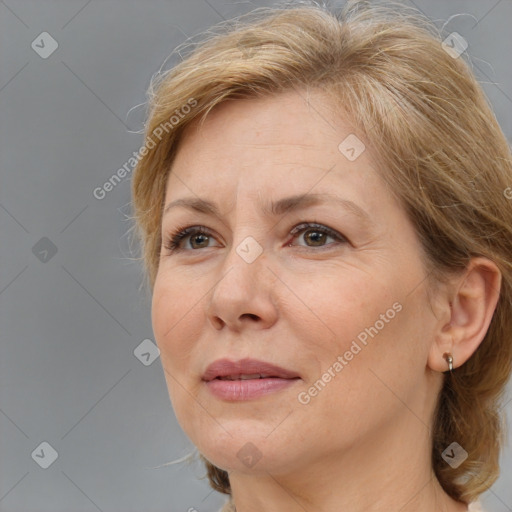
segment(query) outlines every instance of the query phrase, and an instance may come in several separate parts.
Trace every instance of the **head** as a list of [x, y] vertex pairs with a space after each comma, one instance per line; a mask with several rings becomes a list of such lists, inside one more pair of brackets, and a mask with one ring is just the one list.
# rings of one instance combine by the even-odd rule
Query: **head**
[[[316, 5], [258, 11], [249, 22], [223, 28], [192, 51], [180, 64], [153, 80], [145, 145], [133, 177], [133, 201], [152, 301], [152, 320], [171, 400], [179, 423], [201, 453], [213, 488], [230, 494], [229, 471], [288, 473], [295, 467], [314, 467], [331, 454], [347, 453], [354, 444], [372, 446], [393, 423], [423, 429], [430, 438], [430, 462], [440, 484], [452, 498], [470, 501], [491, 486], [497, 477], [503, 427], [499, 402], [512, 368], [512, 232], [512, 203], [505, 192], [512, 184], [511, 152], [485, 97], [463, 57], [454, 58], [445, 51], [435, 27], [412, 13], [351, 3], [337, 16]], [[232, 359], [257, 358], [294, 371], [297, 378], [284, 389], [254, 401], [229, 403], [213, 397], [202, 379], [208, 364], [224, 356]], [[186, 198], [214, 201], [219, 215], [178, 206], [167, 208], [172, 202]], [[448, 465], [440, 454], [455, 440], [469, 455], [457, 468]], [[299, 205], [291, 201], [273, 209], [271, 204], [292, 196], [319, 200], [319, 204]], [[453, 354], [454, 370], [448, 373], [444, 353]], [[192, 226], [206, 226], [203, 234], [182, 229]], [[171, 250], [171, 238], [180, 232], [183, 237]], [[244, 451], [259, 460], [247, 466]]]

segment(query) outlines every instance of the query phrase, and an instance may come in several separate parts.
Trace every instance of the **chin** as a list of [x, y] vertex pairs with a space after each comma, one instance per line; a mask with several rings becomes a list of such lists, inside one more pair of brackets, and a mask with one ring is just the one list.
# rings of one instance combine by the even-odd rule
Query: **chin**
[[[289, 443], [284, 443], [280, 448], [276, 444], [277, 439], [266, 439], [262, 432], [261, 427], [252, 429], [246, 424], [246, 428], [240, 424], [237, 433], [233, 432], [227, 428], [228, 433], [220, 427], [213, 431], [211, 437], [205, 438], [204, 431], [200, 440], [191, 439], [200, 452], [214, 465], [226, 471], [235, 471], [243, 473], [262, 473], [278, 471], [283, 461], [283, 457], [278, 456], [282, 451], [286, 452], [289, 448]], [[273, 430], [269, 427], [265, 432]]]

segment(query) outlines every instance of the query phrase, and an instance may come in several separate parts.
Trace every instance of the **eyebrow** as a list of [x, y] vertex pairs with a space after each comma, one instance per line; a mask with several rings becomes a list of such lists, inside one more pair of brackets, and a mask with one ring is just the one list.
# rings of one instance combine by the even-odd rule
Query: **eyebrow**
[[[263, 212], [265, 216], [279, 216], [286, 213], [313, 206], [330, 203], [335, 204], [351, 212], [369, 226], [374, 224], [368, 213], [355, 203], [349, 200], [330, 193], [307, 193], [286, 197], [270, 203], [263, 206]], [[213, 215], [220, 218], [221, 214], [215, 203], [198, 197], [186, 197], [171, 202], [164, 208], [163, 216], [173, 208], [182, 207], [196, 212]]]

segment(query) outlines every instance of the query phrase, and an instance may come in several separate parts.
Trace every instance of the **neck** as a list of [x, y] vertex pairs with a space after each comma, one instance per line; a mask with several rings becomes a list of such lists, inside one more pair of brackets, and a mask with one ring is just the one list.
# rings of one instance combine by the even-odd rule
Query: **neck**
[[[261, 467], [258, 473], [242, 473], [235, 471], [229, 472], [233, 499], [237, 512], [273, 512], [279, 510], [290, 512], [318, 511], [327, 512], [349, 511], [354, 512], [468, 512], [467, 504], [454, 500], [444, 492], [431, 467], [431, 442], [428, 429], [412, 428], [405, 420], [403, 428], [397, 431], [397, 424], [389, 425], [387, 433], [382, 430], [370, 440], [329, 454], [318, 459], [309, 460], [303, 464], [293, 461], [294, 470]], [[408, 411], [411, 422], [419, 421]]]

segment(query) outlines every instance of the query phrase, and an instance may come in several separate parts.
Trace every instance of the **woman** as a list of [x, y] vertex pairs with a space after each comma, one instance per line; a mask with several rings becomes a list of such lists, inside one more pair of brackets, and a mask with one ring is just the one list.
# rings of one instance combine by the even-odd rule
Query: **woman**
[[157, 77], [152, 85], [145, 143], [133, 179], [133, 204], [152, 300], [152, 321], [172, 405], [181, 427], [198, 449], [213, 488], [230, 496], [223, 511], [453, 511], [480, 510], [479, 496], [498, 479], [500, 450], [504, 440], [500, 399], [512, 368], [512, 201], [512, 161], [507, 143], [481, 88], [458, 50], [460, 40], [445, 44], [431, 23], [404, 8], [369, 6], [367, 2], [351, 2], [338, 14], [315, 4], [254, 12], [248, 23], [225, 24], [171, 70]]

